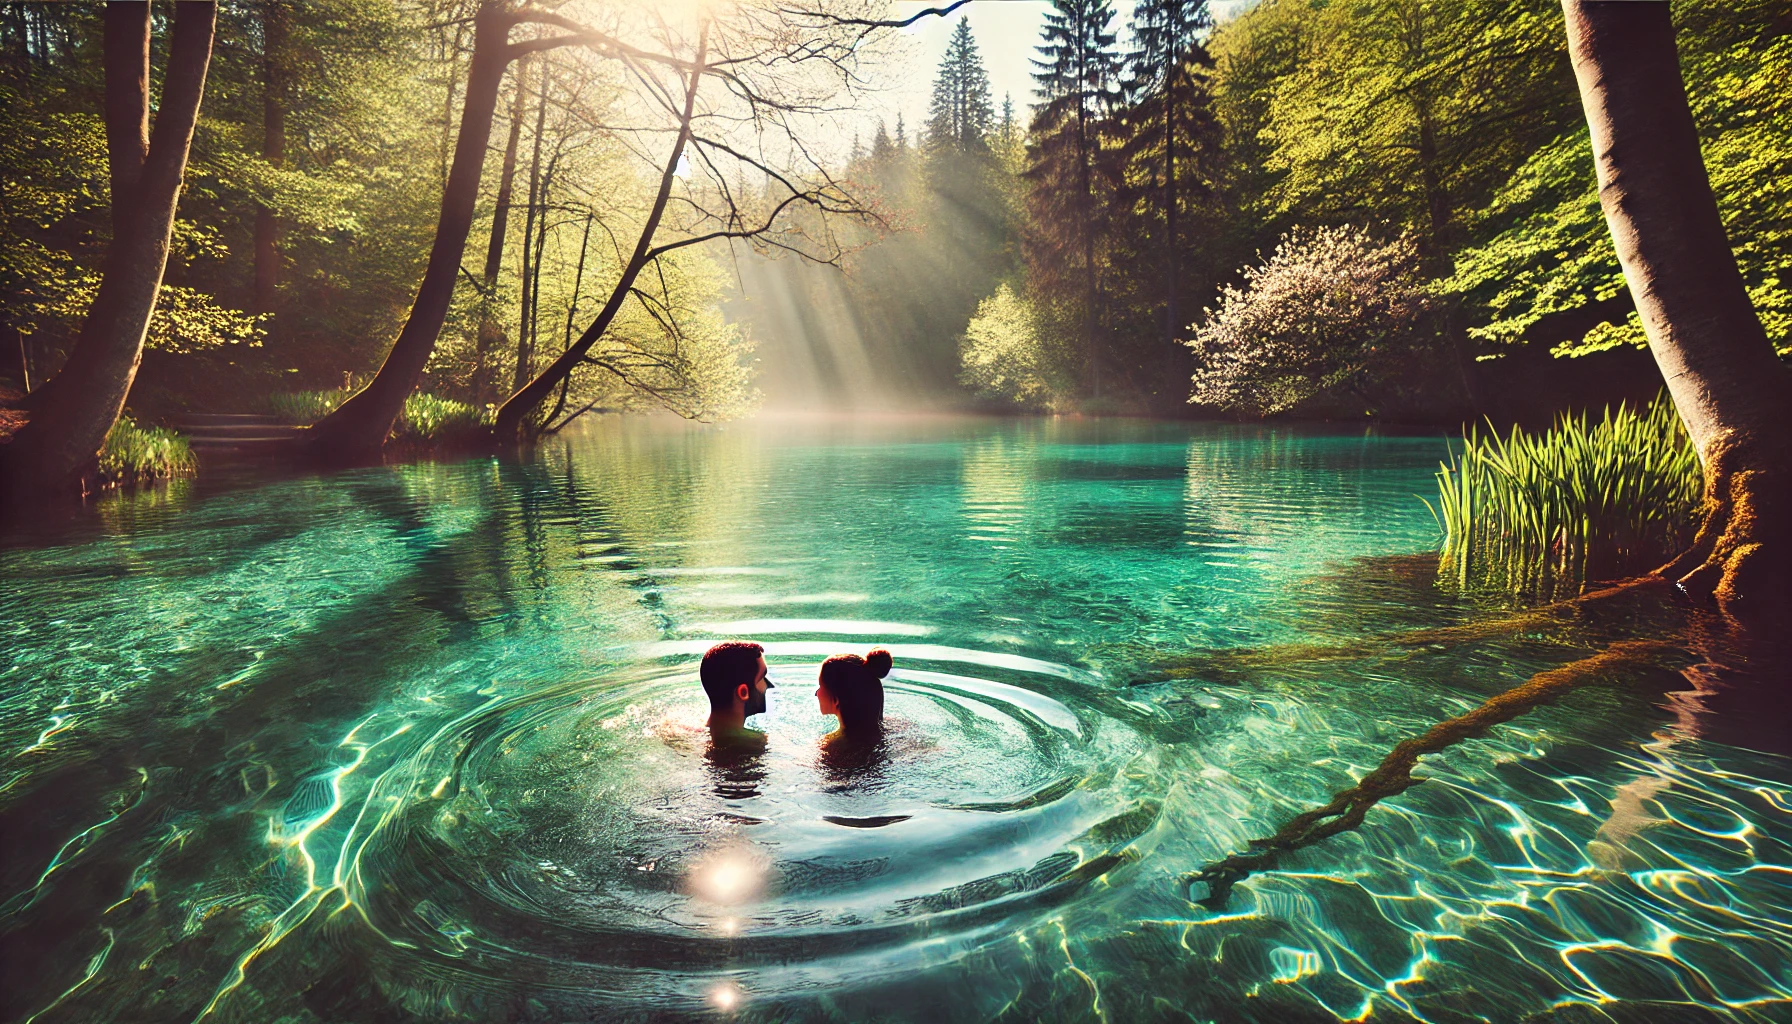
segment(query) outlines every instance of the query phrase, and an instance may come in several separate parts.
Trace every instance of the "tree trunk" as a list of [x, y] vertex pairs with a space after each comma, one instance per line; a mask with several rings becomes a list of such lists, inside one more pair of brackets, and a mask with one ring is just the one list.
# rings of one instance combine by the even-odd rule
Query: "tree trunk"
[[1078, 98], [1077, 137], [1079, 168], [1079, 195], [1084, 281], [1084, 306], [1083, 341], [1090, 374], [1092, 397], [1099, 398], [1101, 391], [1101, 359], [1096, 343], [1096, 286], [1094, 256], [1094, 197], [1092, 183], [1092, 166], [1094, 158], [1091, 148], [1089, 125], [1090, 81], [1088, 27], [1079, 22], [1078, 78], [1082, 93]]
[[[274, 0], [264, 7], [262, 20], [264, 41], [262, 94], [264, 130], [263, 155], [268, 164], [276, 168], [283, 166], [285, 127], [285, 78], [283, 64], [287, 34], [287, 12], [282, 2]], [[254, 308], [259, 314], [274, 311], [278, 281], [278, 223], [273, 211], [264, 205], [257, 208], [254, 233]]]
[[186, 2], [177, 6], [167, 73], [147, 154], [137, 157], [147, 106], [145, 55], [148, 51], [147, 3], [108, 3], [104, 41], [108, 146], [115, 191], [112, 202], [115, 231], [97, 294], [51, 397], [33, 409], [30, 419], [0, 455], [0, 483], [10, 504], [81, 493], [81, 475], [89, 468], [120, 413], [134, 378], [166, 265], [175, 213], [210, 61], [217, 12], [215, 3]]
[[111, 216], [114, 240], [124, 235], [124, 223], [133, 211], [131, 197], [141, 177], [149, 148], [149, 83], [151, 27], [151, 4], [112, 2], [106, 5], [103, 35], [104, 105], [110, 177]]
[[1792, 377], [1776, 358], [1749, 300], [1711, 190], [1681, 78], [1668, 4], [1563, 0], [1570, 53], [1591, 134], [1602, 206], [1632, 297], [1672, 398], [1705, 469], [1706, 519], [1692, 548], [1661, 571], [1695, 597], [1713, 596], [1727, 613], [1760, 621], [1792, 604], [1792, 496], [1785, 456], [1792, 430]]
[[480, 404], [492, 403], [497, 397], [497, 383], [490, 361], [503, 339], [503, 329], [494, 310], [495, 291], [501, 271], [509, 213], [513, 192], [517, 151], [526, 104], [527, 72], [531, 62], [526, 57], [517, 64], [509, 129], [482, 279], [481, 315], [476, 338], [476, 361], [473, 385], [476, 399]]
[[542, 178], [539, 201], [539, 215], [536, 227], [531, 273], [527, 276], [528, 298], [528, 316], [525, 335], [527, 342], [528, 362], [531, 366], [539, 350], [540, 292], [546, 245], [551, 229], [548, 207], [548, 199], [555, 180], [558, 162], [561, 156], [561, 147], [557, 144]]
[[528, 281], [529, 293], [529, 314], [526, 334], [528, 346], [529, 361], [532, 363], [539, 349], [540, 289], [546, 244], [551, 228], [546, 203], [554, 178], [554, 161], [550, 161], [550, 166], [543, 179], [541, 209], [536, 229], [531, 274]]
[[580, 252], [576, 266], [574, 287], [566, 321], [562, 346], [563, 351], [572, 345], [572, 334], [581, 294], [583, 273], [585, 269], [591, 228], [594, 220], [594, 213], [588, 212], [583, 232]]
[[507, 40], [513, 17], [499, 1], [487, 0], [476, 15], [474, 48], [455, 153], [444, 192], [435, 237], [425, 274], [408, 318], [391, 351], [370, 385], [307, 431], [307, 445], [315, 456], [352, 460], [376, 457], [410, 394], [415, 390], [446, 316], [475, 211], [488, 140], [503, 76], [510, 57]]
[[1180, 283], [1178, 220], [1180, 198], [1177, 175], [1175, 125], [1177, 106], [1177, 80], [1181, 71], [1181, 55], [1172, 49], [1166, 78], [1165, 113], [1165, 155], [1166, 266], [1166, 343], [1173, 343], [1180, 326], [1178, 294]]
[[532, 280], [539, 272], [538, 262], [532, 261], [532, 247], [536, 220], [541, 200], [541, 147], [545, 124], [545, 111], [549, 80], [544, 68], [537, 106], [537, 116], [533, 135], [528, 198], [523, 236], [519, 305], [519, 334], [511, 388], [513, 392], [523, 387], [530, 378], [533, 355], [532, 334], [533, 313], [532, 304]]
[[697, 53], [688, 81], [686, 97], [674, 146], [665, 164], [655, 201], [645, 222], [635, 248], [608, 300], [592, 324], [549, 367], [510, 397], [498, 411], [494, 429], [497, 437], [506, 440], [519, 439], [529, 417], [580, 364], [591, 347], [603, 336], [629, 296], [634, 281], [651, 260], [653, 239], [670, 197], [678, 165], [690, 138], [697, 94], [701, 84], [707, 52], [708, 30], [707, 24], [699, 37]]
[[[103, 17], [102, 57], [104, 80], [103, 114], [106, 128], [110, 186], [110, 214], [113, 244], [126, 234], [125, 226], [135, 209], [132, 200], [149, 150], [149, 94], [151, 5], [147, 3], [108, 2]], [[61, 389], [59, 374], [48, 379], [21, 404], [31, 411], [53, 403]]]

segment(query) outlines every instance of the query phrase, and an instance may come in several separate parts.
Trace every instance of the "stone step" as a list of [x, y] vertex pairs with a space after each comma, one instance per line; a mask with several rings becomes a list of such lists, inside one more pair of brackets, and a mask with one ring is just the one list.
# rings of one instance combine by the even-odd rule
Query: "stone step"
[[173, 428], [178, 432], [189, 435], [213, 435], [239, 433], [246, 434], [291, 434], [304, 428], [297, 425], [282, 423], [199, 424], [183, 423], [176, 423]]
[[284, 443], [293, 440], [295, 435], [291, 434], [281, 434], [277, 435], [259, 435], [187, 436], [188, 444], [193, 447], [237, 446]]

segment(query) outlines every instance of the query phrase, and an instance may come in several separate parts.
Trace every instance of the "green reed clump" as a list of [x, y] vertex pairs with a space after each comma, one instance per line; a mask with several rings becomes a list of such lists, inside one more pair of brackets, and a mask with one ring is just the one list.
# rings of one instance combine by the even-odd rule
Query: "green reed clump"
[[186, 439], [177, 433], [163, 428], [139, 426], [132, 418], [126, 416], [119, 419], [108, 434], [98, 457], [98, 475], [105, 484], [138, 483], [191, 475], [197, 471], [197, 461]]
[[1539, 434], [1514, 427], [1508, 437], [1469, 431], [1462, 453], [1439, 467], [1439, 504], [1431, 509], [1445, 532], [1441, 571], [1457, 583], [1533, 592], [1558, 592], [1596, 578], [1645, 571], [1663, 562], [1689, 543], [1696, 528], [1702, 490], [1701, 465], [1670, 401], [1663, 394], [1642, 412], [1621, 404], [1594, 423], [1584, 414], [1562, 416], [1551, 430]]
[[424, 442], [465, 439], [479, 435], [492, 425], [494, 418], [490, 411], [466, 403], [422, 393], [415, 393], [408, 396], [394, 433], [402, 439]]
[[332, 412], [354, 393], [346, 388], [333, 390], [281, 393], [270, 395], [267, 401], [270, 414], [293, 423], [312, 424]]
[[[481, 434], [491, 426], [494, 415], [489, 411], [469, 404], [424, 393], [414, 393], [407, 398], [394, 429], [395, 439], [415, 443], [467, 439]], [[352, 388], [322, 391], [281, 393], [270, 396], [268, 403], [271, 414], [295, 423], [314, 423], [333, 411], [355, 393]]]

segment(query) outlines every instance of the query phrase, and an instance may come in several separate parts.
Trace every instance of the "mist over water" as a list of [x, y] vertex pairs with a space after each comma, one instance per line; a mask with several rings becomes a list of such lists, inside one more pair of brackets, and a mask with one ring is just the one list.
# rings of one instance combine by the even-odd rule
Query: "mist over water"
[[[1154, 660], [1293, 643], [1325, 644], [1490, 614], [1431, 585], [1436, 528], [1423, 503], [1443, 439], [1183, 424], [940, 418], [741, 423], [717, 428], [606, 418], [518, 463], [421, 464], [107, 500], [64, 536], [19, 538], [2, 551], [0, 862], [6, 1020], [479, 1020], [1782, 1020], [1792, 986], [1792, 768], [1784, 758], [1691, 735], [1671, 708], [1696, 654], [1570, 696], [1423, 761], [1424, 783], [1375, 807], [1361, 828], [1299, 851], [1239, 884], [1223, 908], [1191, 903], [1184, 878], [1355, 783], [1400, 741], [1609, 640], [1609, 626], [1568, 624], [1465, 645], [1167, 674]], [[725, 635], [764, 642], [774, 681], [763, 756], [728, 756], [708, 749], [695, 658]], [[886, 741], [853, 759], [824, 756], [812, 682], [823, 657], [878, 646], [894, 651]], [[1669, 628], [1638, 611], [1623, 622], [1634, 634]]]

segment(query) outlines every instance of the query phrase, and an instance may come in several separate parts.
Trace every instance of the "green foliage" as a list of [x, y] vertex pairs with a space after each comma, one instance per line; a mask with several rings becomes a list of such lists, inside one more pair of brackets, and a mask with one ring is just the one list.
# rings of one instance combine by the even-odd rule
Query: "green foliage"
[[[316, 387], [378, 366], [408, 312], [434, 238], [440, 195], [464, 100], [472, 6], [385, 0], [316, 0], [302, 4], [224, 4], [162, 293], [149, 329], [147, 346], [180, 358], [157, 361], [157, 389], [210, 389], [178, 396], [196, 408], [268, 396], [274, 384]], [[33, 16], [54, 31], [18, 34], [19, 19], [0, 19], [0, 103], [8, 110], [8, 131], [0, 135], [0, 323], [25, 333], [38, 379], [54, 370], [75, 338], [97, 288], [111, 231], [108, 163], [99, 111], [101, 19], [93, 6], [63, 5]], [[614, 126], [628, 121], [624, 72], [614, 60], [571, 47], [534, 58], [555, 84], [542, 140], [537, 232], [525, 239], [522, 209], [512, 215], [497, 286], [489, 296], [462, 282], [427, 374], [426, 389], [446, 398], [471, 398], [477, 323], [486, 314], [511, 331], [508, 343], [484, 355], [492, 379], [510, 380], [516, 359], [517, 299], [527, 284], [540, 301], [528, 329], [545, 357], [597, 313], [617, 274], [611, 241], [637, 229], [652, 183], [635, 173], [636, 140]], [[709, 418], [728, 416], [751, 402], [743, 339], [719, 317], [717, 275], [704, 256], [691, 252], [662, 262], [598, 353], [599, 366], [582, 368], [569, 397], [629, 408], [651, 406]], [[277, 288], [270, 313], [256, 313], [256, 223], [265, 210], [277, 217]], [[273, 395], [269, 404], [294, 421], [313, 422], [344, 396], [333, 392]], [[533, 138], [526, 132], [515, 207], [526, 206]], [[271, 102], [284, 125], [282, 149], [274, 153], [266, 128]], [[489, 217], [502, 145], [492, 148], [483, 217]], [[540, 257], [529, 282], [516, 273], [524, 244]], [[586, 214], [597, 223], [587, 267], [579, 259]], [[425, 416], [425, 433], [454, 428], [455, 418]], [[509, 102], [495, 127], [499, 140], [508, 129]], [[486, 246], [475, 230], [467, 260]]]
[[1201, 40], [1210, 24], [1205, 0], [1145, 0], [1134, 7], [1126, 102], [1104, 122], [1102, 162], [1115, 186], [1107, 196], [1103, 317], [1108, 321], [1103, 341], [1104, 393], [1130, 395], [1133, 405], [1169, 411], [1183, 402], [1182, 384], [1192, 369], [1188, 351], [1173, 341], [1186, 337], [1190, 320], [1219, 279], [1233, 271], [1234, 260], [1222, 235], [1226, 216], [1215, 190], [1226, 165], [1222, 134], [1211, 103], [1213, 59]]
[[[1291, 224], [1382, 223], [1418, 238], [1427, 288], [1469, 343], [1490, 356], [1513, 344], [1540, 344], [1561, 357], [1645, 344], [1599, 204], [1590, 144], [1566, 53], [1562, 16], [1555, 5], [1516, 0], [1471, 0], [1457, 5], [1309, 3], [1305, 0], [1266, 0], [1216, 29], [1209, 44], [1218, 59], [1212, 89], [1229, 159], [1219, 185], [1230, 209], [1226, 233], [1255, 249]], [[1772, 341], [1784, 356], [1792, 348], [1792, 183], [1792, 9], [1785, 0], [1679, 0], [1675, 5], [1677, 43], [1711, 181], [1749, 293]]]
[[838, 230], [847, 248], [841, 271], [788, 259], [739, 260], [747, 300], [734, 308], [752, 319], [756, 335], [769, 340], [758, 352], [765, 380], [776, 380], [791, 398], [847, 406], [862, 406], [866, 401], [925, 402], [943, 397], [961, 401], [959, 339], [979, 305], [1016, 266], [1020, 223], [1019, 163], [1022, 131], [1012, 121], [987, 123], [981, 103], [989, 84], [967, 27], [956, 31], [954, 47], [941, 62], [935, 82], [933, 110], [951, 115], [930, 124], [922, 146], [900, 145], [880, 122], [868, 152], [857, 152], [843, 173], [857, 193], [870, 199], [882, 223], [842, 225]]
[[[39, 365], [52, 361], [71, 344], [98, 289], [109, 225], [108, 171], [103, 125], [93, 113], [57, 109], [68, 98], [51, 89], [37, 94], [0, 82], [0, 102], [13, 120], [0, 139], [0, 259], [0, 320], [29, 337]], [[182, 354], [238, 345], [259, 345], [264, 319], [241, 311], [198, 289], [171, 283], [164, 288], [152, 315], [145, 343], [149, 349]], [[230, 252], [216, 231], [184, 217], [177, 221], [171, 245], [171, 279], [195, 265], [227, 259]]]
[[[1297, 43], [1279, 55], [1289, 63], [1269, 82], [1260, 134], [1269, 147], [1266, 163], [1273, 180], [1267, 197], [1277, 213], [1312, 221], [1360, 220], [1366, 215], [1413, 229], [1437, 252], [1456, 241], [1459, 210], [1474, 209], [1535, 146], [1580, 119], [1559, 9], [1525, 0], [1468, 0], [1458, 3], [1309, 4], [1302, 0], [1270, 0], [1269, 29], [1288, 31], [1276, 21], [1290, 18]], [[1249, 32], [1255, 10], [1235, 30]]]
[[1595, 578], [1645, 571], [1667, 560], [1690, 541], [1697, 523], [1702, 483], [1701, 466], [1670, 401], [1663, 395], [1641, 413], [1621, 405], [1593, 423], [1583, 414], [1562, 416], [1553, 429], [1539, 435], [1514, 427], [1508, 437], [1469, 431], [1461, 454], [1440, 467], [1438, 504], [1432, 508], [1445, 532], [1442, 564], [1445, 576], [1465, 586], [1487, 586], [1546, 596]]
[[276, 393], [269, 396], [266, 404], [270, 414], [296, 424], [312, 424], [332, 412], [355, 393], [349, 389], [336, 390]]
[[[430, 440], [471, 427], [490, 426], [492, 419], [491, 410], [483, 410], [469, 404], [420, 392], [408, 396], [394, 433], [413, 440]], [[333, 412], [359, 390], [359, 386], [332, 390], [278, 393], [269, 396], [266, 404], [270, 414], [296, 424], [312, 424]]]
[[106, 484], [131, 484], [191, 475], [197, 470], [197, 461], [184, 437], [164, 428], [139, 426], [129, 415], [119, 419], [108, 434], [98, 458], [98, 475]]
[[[1599, 204], [1590, 144], [1584, 124], [1574, 121], [1532, 153], [1471, 222], [1479, 241], [1456, 254], [1454, 274], [1442, 282], [1439, 290], [1464, 298], [1479, 322], [1469, 333], [1488, 342], [1508, 343], [1530, 338], [1567, 357], [1645, 342], [1639, 318], [1627, 311], [1628, 293]], [[1792, 36], [1770, 26], [1787, 16], [1784, 0], [1750, 0], [1744, 4], [1690, 3], [1676, 6], [1682, 66], [1712, 186], [1751, 299], [1777, 351], [1792, 355], [1792, 285], [1784, 270], [1792, 260], [1792, 50]], [[1571, 316], [1610, 303], [1592, 316]], [[1548, 27], [1560, 35], [1559, 19]]]
[[1027, 408], [1064, 409], [1072, 405], [1074, 379], [1066, 367], [1071, 365], [1051, 318], [1038, 309], [1035, 301], [1017, 294], [1011, 285], [1004, 281], [991, 296], [981, 302], [961, 341], [961, 381], [977, 395], [1008, 400]]
[[[587, 406], [632, 411], [670, 411], [684, 418], [709, 422], [731, 419], [751, 410], [759, 396], [751, 385], [750, 342], [721, 312], [720, 301], [725, 279], [714, 258], [694, 247], [666, 253], [637, 280], [633, 300], [626, 304], [606, 334], [587, 354], [591, 365], [577, 373], [563, 399], [545, 412], [569, 413]], [[581, 307], [593, 316], [599, 301], [589, 296]]]
[[419, 392], [407, 398], [394, 431], [397, 438], [418, 442], [437, 442], [463, 440], [475, 437], [491, 427], [493, 418], [491, 412], [468, 404]]
[[[489, 428], [493, 419], [492, 410], [479, 408], [466, 403], [417, 391], [407, 398], [394, 429], [394, 437], [413, 442], [435, 442], [465, 439]], [[319, 391], [279, 393], [269, 396], [267, 406], [271, 414], [294, 423], [311, 425], [331, 413], [356, 392], [357, 388]]]
[[1060, 295], [1081, 305], [1080, 341], [1085, 357], [1086, 392], [1097, 392], [1103, 353], [1096, 347], [1107, 309], [1103, 270], [1108, 258], [1108, 210], [1101, 198], [1115, 191], [1115, 167], [1103, 157], [1103, 121], [1117, 101], [1122, 64], [1112, 25], [1114, 10], [1110, 0], [1056, 0], [1046, 15], [1033, 76], [1043, 102], [1035, 108], [1026, 170], [1028, 227], [1025, 250], [1029, 285], [1036, 293]]
[[[1626, 287], [1597, 198], [1590, 143], [1584, 125], [1539, 149], [1495, 196], [1480, 220], [1509, 225], [1483, 244], [1458, 253], [1453, 276], [1440, 283], [1441, 292], [1477, 296], [1489, 319], [1468, 331], [1472, 337], [1491, 342], [1518, 342], [1547, 316], [1569, 312], [1589, 302], [1604, 302], [1625, 294]], [[1642, 338], [1614, 338], [1608, 330], [1600, 335], [1606, 347]], [[1563, 344], [1581, 339], [1554, 339]]]
[[969, 149], [980, 147], [994, 126], [994, 114], [990, 94], [990, 83], [969, 25], [968, 17], [961, 17], [954, 29], [935, 81], [926, 132], [926, 144], [930, 146], [951, 145]]

